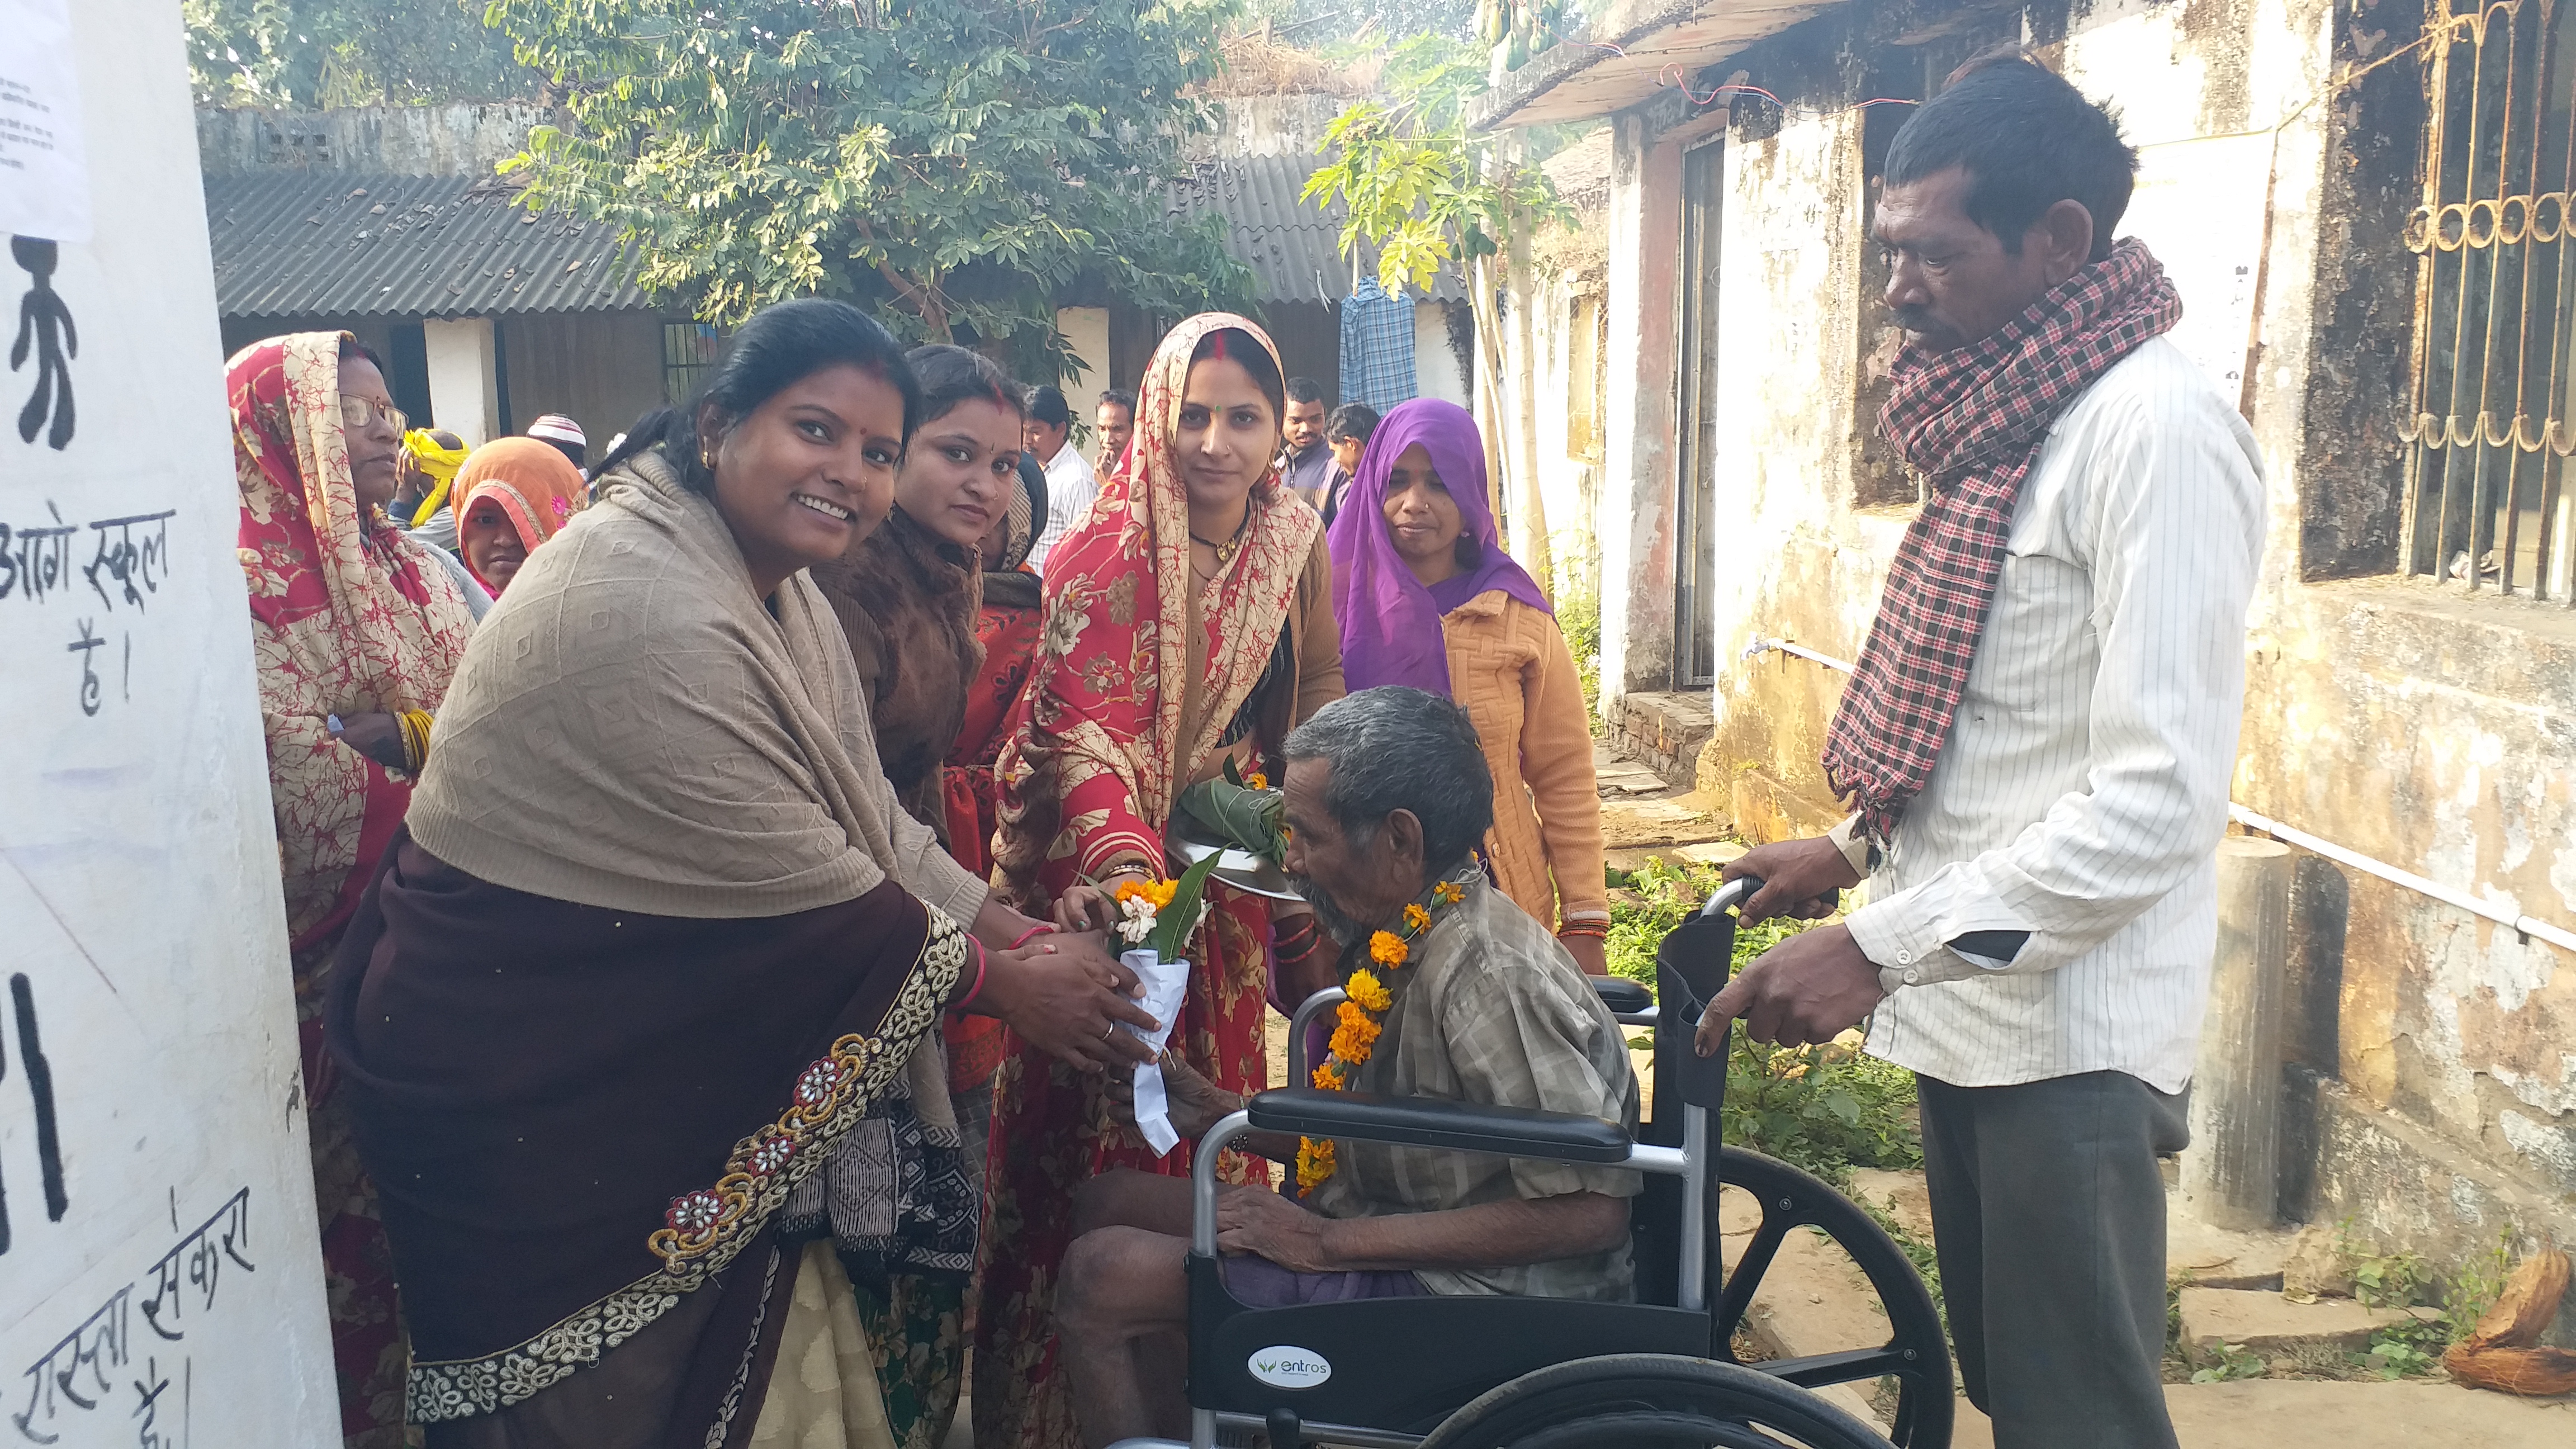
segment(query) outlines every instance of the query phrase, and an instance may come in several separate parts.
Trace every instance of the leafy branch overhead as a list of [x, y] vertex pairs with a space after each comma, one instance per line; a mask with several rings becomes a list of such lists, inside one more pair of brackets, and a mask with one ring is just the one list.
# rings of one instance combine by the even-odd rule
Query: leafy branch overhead
[[1225, 252], [1215, 219], [1178, 220], [1165, 190], [1180, 168], [1177, 139], [1211, 123], [1188, 89], [1220, 64], [1219, 35], [1237, 0], [839, 0], [763, 0], [720, 8], [656, 0], [492, 0], [486, 13], [563, 91], [572, 126], [538, 128], [508, 168], [527, 178], [529, 204], [612, 221], [644, 249], [643, 285], [716, 322], [736, 321], [773, 300], [818, 293], [860, 300], [913, 338], [1007, 344], [1033, 375], [1066, 363], [1053, 323], [1058, 298], [1078, 290], [1167, 313], [1241, 299], [1251, 276]]
[[1366, 245], [1377, 246], [1379, 284], [1392, 295], [1406, 288], [1427, 292], [1444, 268], [1455, 266], [1473, 295], [1476, 263], [1498, 255], [1516, 232], [1571, 218], [1542, 171], [1507, 157], [1493, 140], [1468, 131], [1464, 107], [1483, 87], [1482, 75], [1466, 62], [1435, 51], [1425, 53], [1399, 51], [1390, 67], [1389, 86], [1402, 98], [1389, 105], [1372, 99], [1355, 102], [1330, 123], [1322, 149], [1330, 158], [1310, 175], [1300, 199], [1327, 208], [1338, 198], [1347, 209], [1339, 241], [1343, 256], [1358, 257]]

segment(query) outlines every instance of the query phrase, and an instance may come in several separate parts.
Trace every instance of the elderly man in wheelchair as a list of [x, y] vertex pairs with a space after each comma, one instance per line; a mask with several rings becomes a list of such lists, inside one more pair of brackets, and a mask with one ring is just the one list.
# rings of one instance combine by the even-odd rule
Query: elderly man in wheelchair
[[[1652, 1026], [1656, 1008], [1633, 983], [1587, 981], [1550, 933], [1486, 883], [1473, 855], [1492, 819], [1492, 781], [1463, 709], [1417, 689], [1379, 688], [1339, 700], [1289, 736], [1284, 786], [1290, 875], [1344, 950], [1345, 986], [1308, 1001], [1291, 1036], [1292, 1081], [1303, 1082], [1302, 1026], [1322, 1008], [1337, 1009], [1331, 1055], [1304, 1085], [1241, 1100], [1166, 1058], [1172, 1127], [1200, 1140], [1193, 1181], [1117, 1172], [1085, 1185], [1058, 1291], [1059, 1340], [1087, 1444], [1214, 1446], [1220, 1431], [1261, 1430], [1276, 1449], [1311, 1441], [1359, 1445], [1779, 1445], [1863, 1449], [1890, 1441], [1806, 1388], [1882, 1378], [1896, 1384], [1895, 1443], [1941, 1449], [1949, 1432], [1948, 1358], [1927, 1296], [1906, 1261], [1866, 1217], [1811, 1177], [1763, 1157], [1715, 1151], [1706, 1123], [1723, 1090], [1725, 1060], [1695, 1058], [1687, 1030], [1658, 1034], [1659, 1089], [1676, 1100], [1644, 1127], [1621, 1021]], [[1799, 1224], [1843, 1241], [1880, 1293], [1895, 1333], [1886, 1346], [1749, 1369], [1734, 1365], [1730, 1339], [1771, 1256]], [[1713, 909], [1667, 938], [1660, 966], [1662, 999], [1691, 1023], [1725, 977], [1733, 923]], [[1709, 1254], [1720, 1179], [1755, 1190], [1763, 1219], [1727, 1280]], [[1287, 1191], [1217, 1185], [1218, 1149], [1247, 1149], [1296, 1167]]]

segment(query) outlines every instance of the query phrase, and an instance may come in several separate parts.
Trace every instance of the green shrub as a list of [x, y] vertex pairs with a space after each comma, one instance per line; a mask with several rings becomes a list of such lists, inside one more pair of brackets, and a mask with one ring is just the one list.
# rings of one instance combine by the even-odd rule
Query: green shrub
[[[1788, 1161], [1840, 1187], [1852, 1168], [1914, 1168], [1922, 1163], [1912, 1073], [1862, 1053], [1853, 1034], [1823, 1046], [1788, 1048], [1754, 1043], [1738, 1032], [1731, 1049], [1725, 1105], [1720, 1120], [1721, 1139]], [[1655, 986], [1655, 949], [1664, 935], [1695, 913], [1720, 880], [1716, 869], [1678, 865], [1657, 856], [1636, 872], [1610, 871], [1608, 882], [1615, 890], [1607, 952], [1612, 973]], [[1736, 970], [1809, 923], [1775, 920], [1738, 930], [1734, 955]]]

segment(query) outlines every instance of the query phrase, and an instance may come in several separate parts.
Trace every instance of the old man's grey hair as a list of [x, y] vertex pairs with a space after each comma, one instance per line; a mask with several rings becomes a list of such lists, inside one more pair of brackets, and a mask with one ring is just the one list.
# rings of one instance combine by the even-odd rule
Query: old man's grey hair
[[1287, 760], [1322, 760], [1330, 771], [1323, 804], [1355, 846], [1366, 847], [1392, 811], [1411, 810], [1423, 826], [1426, 870], [1433, 879], [1462, 865], [1493, 824], [1493, 779], [1467, 711], [1446, 698], [1410, 687], [1384, 686], [1353, 693], [1325, 707], [1285, 739]]

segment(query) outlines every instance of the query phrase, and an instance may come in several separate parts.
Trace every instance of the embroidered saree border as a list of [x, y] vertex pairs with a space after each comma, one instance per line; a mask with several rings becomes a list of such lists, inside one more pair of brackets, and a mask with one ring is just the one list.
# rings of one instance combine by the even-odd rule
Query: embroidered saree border
[[647, 1243], [664, 1264], [662, 1270], [598, 1300], [519, 1344], [475, 1359], [413, 1362], [405, 1395], [408, 1420], [423, 1424], [471, 1417], [511, 1406], [593, 1364], [679, 1304], [680, 1298], [728, 1266], [805, 1178], [825, 1164], [828, 1145], [850, 1129], [900, 1076], [912, 1053], [888, 1042], [918, 1043], [938, 1027], [943, 1007], [962, 974], [969, 950], [964, 933], [934, 909], [921, 955], [874, 1035], [845, 1034], [799, 1076], [790, 1105], [778, 1119], [737, 1142], [717, 1183], [676, 1197]]

